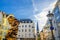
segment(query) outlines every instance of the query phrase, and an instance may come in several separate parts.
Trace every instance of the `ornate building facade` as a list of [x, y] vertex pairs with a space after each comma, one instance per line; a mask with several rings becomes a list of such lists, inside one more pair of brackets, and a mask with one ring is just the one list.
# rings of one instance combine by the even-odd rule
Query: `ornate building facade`
[[0, 14], [1, 14], [0, 21], [0, 40], [16, 40], [16, 36], [18, 31], [18, 26], [19, 22], [14, 16], [10, 14], [11, 15], [8, 15], [1, 11]]
[[20, 23], [18, 27], [18, 31], [17, 40], [36, 40], [35, 37], [35, 26], [34, 22], [30, 19], [20, 19]]

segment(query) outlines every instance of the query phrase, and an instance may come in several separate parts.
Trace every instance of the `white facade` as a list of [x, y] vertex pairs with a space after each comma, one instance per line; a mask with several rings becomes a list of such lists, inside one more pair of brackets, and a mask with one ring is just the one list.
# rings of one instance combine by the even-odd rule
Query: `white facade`
[[20, 22], [20, 23], [18, 27], [18, 33], [17, 37], [18, 39], [23, 38], [34, 38], [35, 34], [35, 26], [33, 22], [27, 21], [24, 21]]

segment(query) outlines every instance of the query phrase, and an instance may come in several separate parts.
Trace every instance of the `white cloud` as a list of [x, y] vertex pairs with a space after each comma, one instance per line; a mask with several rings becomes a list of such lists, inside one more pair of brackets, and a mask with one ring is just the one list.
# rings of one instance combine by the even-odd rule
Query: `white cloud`
[[[43, 12], [38, 13], [37, 15], [33, 15], [35, 18], [35, 20], [38, 20], [39, 24], [40, 32], [46, 23], [48, 19], [46, 16], [47, 15], [49, 10], [51, 10], [52, 11], [57, 1], [57, 0], [56, 1], [52, 3], [49, 5], [47, 5], [49, 6], [45, 8], [41, 11]], [[33, 2], [33, 6], [35, 6], [34, 4]], [[35, 8], [37, 7], [33, 7]], [[35, 11], [34, 10], [34, 12], [35, 12]]]

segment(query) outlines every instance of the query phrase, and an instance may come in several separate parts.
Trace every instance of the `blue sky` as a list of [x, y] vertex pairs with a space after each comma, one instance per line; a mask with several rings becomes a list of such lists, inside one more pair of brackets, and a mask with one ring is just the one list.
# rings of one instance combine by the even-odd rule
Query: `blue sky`
[[[32, 0], [0, 0], [0, 10], [6, 12], [6, 14], [14, 14], [17, 19], [18, 19], [22, 18], [20, 19], [24, 18], [28, 18], [33, 15], [38, 13], [33, 13], [33, 11], [34, 9]], [[41, 12], [43, 8], [47, 7], [49, 3], [53, 2], [55, 0], [50, 1], [52, 0], [33, 0], [35, 5], [36, 5], [36, 9], [37, 7], [40, 13]]]
[[47, 13], [49, 10], [47, 9], [53, 9], [51, 8], [55, 5], [51, 5], [57, 0], [0, 0], [0, 10], [4, 12], [6, 12], [6, 14], [12, 14], [18, 19], [25, 19], [30, 18], [35, 21], [35, 24], [37, 20], [39, 23], [39, 27], [41, 31], [42, 29], [46, 23], [47, 19], [46, 17]]
[[33, 10], [32, 12], [33, 8], [31, 0], [0, 0], [0, 10], [1, 10], [7, 13], [7, 14], [11, 14], [11, 13], [15, 15], [16, 18], [28, 18], [28, 16], [31, 16], [33, 12]]

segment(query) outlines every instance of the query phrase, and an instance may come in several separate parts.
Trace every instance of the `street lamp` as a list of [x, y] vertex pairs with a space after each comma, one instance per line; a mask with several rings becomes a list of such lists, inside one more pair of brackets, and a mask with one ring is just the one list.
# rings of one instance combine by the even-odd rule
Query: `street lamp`
[[55, 39], [53, 32], [54, 28], [52, 22], [52, 18], [53, 20], [54, 14], [52, 12], [51, 14], [49, 10], [49, 14], [47, 16], [50, 22], [50, 28], [52, 36], [52, 40], [56, 40]]

